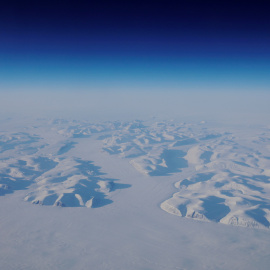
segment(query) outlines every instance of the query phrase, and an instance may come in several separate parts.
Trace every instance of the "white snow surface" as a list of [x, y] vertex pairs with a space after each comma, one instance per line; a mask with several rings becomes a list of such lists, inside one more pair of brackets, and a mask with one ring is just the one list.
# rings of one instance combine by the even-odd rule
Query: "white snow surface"
[[261, 125], [224, 126], [203, 121], [186, 123], [171, 120], [125, 121], [113, 121], [94, 123], [86, 121], [44, 118], [21, 123], [11, 119], [1, 120], [0, 141], [0, 252], [1, 269], [171, 269], [268, 269], [270, 262], [270, 127]]

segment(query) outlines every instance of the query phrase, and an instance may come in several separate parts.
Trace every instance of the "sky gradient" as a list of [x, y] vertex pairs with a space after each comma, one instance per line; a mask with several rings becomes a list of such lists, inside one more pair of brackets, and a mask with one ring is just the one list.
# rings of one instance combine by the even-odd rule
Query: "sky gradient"
[[0, 92], [8, 95], [13, 92], [25, 93], [31, 91], [36, 93], [67, 92], [75, 93], [79, 91], [86, 93], [99, 92], [115, 93], [121, 91], [126, 93], [145, 92], [152, 94], [159, 92], [167, 94], [185, 92], [213, 93], [254, 92], [262, 91], [270, 93], [270, 22], [267, 1], [249, 3], [237, 1], [233, 3], [216, 1], [157, 1], [109, 1], [90, 2], [86, 1], [8, 1], [0, 9]]
[[186, 88], [200, 90], [208, 87], [219, 89], [227, 88], [242, 89], [269, 89], [270, 54], [270, 21], [266, 7], [261, 2], [252, 4], [237, 2], [231, 4], [204, 2], [185, 1], [171, 2], [161, 1], [149, 2], [139, 1], [135, 3], [117, 2], [112, 3], [102, 2], [89, 4], [85, 1], [72, 2], [64, 1], [47, 2], [27, 1], [12, 1], [2, 8], [0, 16], [1, 29], [0, 58], [1, 84], [12, 89], [24, 85], [28, 87], [43, 86], [69, 87], [94, 88], [138, 87], [182, 89]]

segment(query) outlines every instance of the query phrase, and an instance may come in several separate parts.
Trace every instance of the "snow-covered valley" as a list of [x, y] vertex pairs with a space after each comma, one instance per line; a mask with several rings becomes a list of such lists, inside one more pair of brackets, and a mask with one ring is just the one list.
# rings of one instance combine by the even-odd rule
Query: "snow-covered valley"
[[[270, 194], [270, 128], [266, 126], [238, 126], [231, 127], [200, 122], [179, 122], [170, 120], [124, 121], [112, 121], [96, 123], [74, 120], [44, 118], [23, 124], [7, 120], [3, 121], [0, 137], [0, 168], [1, 262], [5, 269], [183, 269], [254, 269], [255, 264], [266, 270], [270, 262], [269, 256]], [[21, 254], [15, 262], [11, 259], [19, 253]]]

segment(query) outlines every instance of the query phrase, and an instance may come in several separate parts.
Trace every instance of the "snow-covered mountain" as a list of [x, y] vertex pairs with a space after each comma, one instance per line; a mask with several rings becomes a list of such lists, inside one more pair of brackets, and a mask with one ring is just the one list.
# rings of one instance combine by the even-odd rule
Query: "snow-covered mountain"
[[101, 152], [104, 156], [110, 154], [115, 160], [126, 159], [125, 166], [132, 166], [140, 173], [146, 176], [145, 181], [150, 177], [157, 180], [162, 176], [165, 184], [171, 185], [171, 179], [175, 179], [174, 186], [174, 192], [160, 204], [161, 208], [169, 213], [183, 217], [247, 227], [262, 228], [269, 228], [270, 223], [270, 160], [269, 145], [270, 130], [266, 128], [256, 129], [237, 129], [228, 131], [219, 127], [208, 126], [204, 123], [178, 123], [173, 121], [143, 122], [138, 120], [129, 122], [120, 122], [114, 121], [96, 124], [80, 121], [70, 121], [62, 119], [55, 119], [50, 121], [44, 120], [38, 122], [38, 126], [34, 125], [24, 129], [10, 132], [2, 132], [0, 139], [1, 162], [0, 167], [0, 195], [7, 195], [18, 190], [24, 190], [24, 200], [35, 204], [70, 207], [84, 207], [98, 208], [114, 202], [109, 195], [119, 189], [132, 188], [133, 181], [131, 178], [129, 184], [121, 183], [121, 179], [114, 179], [92, 160], [88, 160], [81, 156], [80, 148], [91, 149], [91, 144], [96, 146], [95, 151]]

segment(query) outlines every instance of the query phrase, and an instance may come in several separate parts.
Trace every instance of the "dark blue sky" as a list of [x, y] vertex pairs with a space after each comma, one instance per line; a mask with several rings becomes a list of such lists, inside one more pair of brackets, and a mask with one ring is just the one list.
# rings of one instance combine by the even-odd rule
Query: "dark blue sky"
[[197, 90], [210, 88], [218, 90], [231, 89], [250, 90], [269, 89], [270, 57], [270, 29], [269, 8], [266, 1], [240, 2], [217, 1], [213, 2], [205, 1], [96, 1], [10, 1], [3, 4], [0, 10], [0, 85], [2, 89], [31, 88], [52, 88], [71, 89], [75, 88], [90, 89], [124, 88], [128, 89], [145, 88], [169, 88], [174, 90], [193, 89]]

